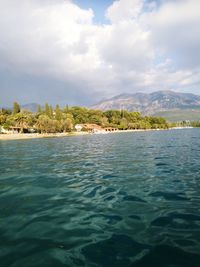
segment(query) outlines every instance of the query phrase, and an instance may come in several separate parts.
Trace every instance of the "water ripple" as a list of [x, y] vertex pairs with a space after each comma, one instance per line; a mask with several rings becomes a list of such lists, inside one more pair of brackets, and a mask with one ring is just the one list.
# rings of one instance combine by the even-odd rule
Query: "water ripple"
[[78, 266], [95, 267], [125, 267], [129, 266], [138, 267], [174, 267], [200, 267], [200, 170], [199, 163], [200, 129], [189, 129], [180, 131], [160, 131], [117, 134], [80, 136], [64, 138], [40, 139], [21, 141], [0, 141], [0, 267], [54, 267], [67, 266], [74, 267]]

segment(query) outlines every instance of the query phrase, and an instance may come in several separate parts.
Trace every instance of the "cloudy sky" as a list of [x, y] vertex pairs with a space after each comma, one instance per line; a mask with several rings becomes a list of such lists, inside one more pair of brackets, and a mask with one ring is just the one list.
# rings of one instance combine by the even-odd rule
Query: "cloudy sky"
[[80, 105], [90, 105], [102, 99], [122, 93], [149, 92], [160, 90], [172, 90], [200, 94], [200, 0], [194, 0], [95, 0], [0, 0], [0, 105], [9, 105], [16, 100], [23, 104], [32, 102], [41, 103]]

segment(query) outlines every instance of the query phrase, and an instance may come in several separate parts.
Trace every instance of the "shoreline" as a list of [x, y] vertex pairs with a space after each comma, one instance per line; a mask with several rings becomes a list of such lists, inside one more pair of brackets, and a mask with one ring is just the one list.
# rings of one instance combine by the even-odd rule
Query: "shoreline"
[[47, 133], [43, 134], [35, 133], [26, 133], [6, 134], [0, 134], [0, 141], [3, 140], [20, 140], [35, 139], [46, 138], [63, 137], [75, 136], [86, 135], [90, 133], [84, 132], [70, 132], [68, 133]]
[[35, 133], [29, 133], [5, 134], [0, 134], [0, 141], [5, 140], [22, 140], [33, 139], [48, 138], [63, 137], [78, 136], [94, 134], [94, 135], [103, 134], [123, 133], [134, 132], [140, 132], [157, 131], [176, 130], [180, 129], [184, 129], [193, 128], [191, 127], [173, 127], [175, 128], [163, 129], [141, 129], [135, 130], [137, 129], [127, 130], [119, 130], [111, 132], [101, 132], [97, 133], [81, 132], [77, 132], [59, 133], [47, 133], [43, 134]]

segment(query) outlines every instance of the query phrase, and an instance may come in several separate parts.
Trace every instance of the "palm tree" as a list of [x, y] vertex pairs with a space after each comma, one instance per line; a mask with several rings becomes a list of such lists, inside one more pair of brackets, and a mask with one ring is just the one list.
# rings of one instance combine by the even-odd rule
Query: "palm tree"
[[22, 113], [18, 113], [16, 114], [15, 115], [13, 119], [14, 123], [14, 125], [15, 127], [20, 128], [20, 133], [23, 133], [24, 129], [27, 129], [28, 127], [28, 122], [29, 118], [28, 118], [27, 114]]

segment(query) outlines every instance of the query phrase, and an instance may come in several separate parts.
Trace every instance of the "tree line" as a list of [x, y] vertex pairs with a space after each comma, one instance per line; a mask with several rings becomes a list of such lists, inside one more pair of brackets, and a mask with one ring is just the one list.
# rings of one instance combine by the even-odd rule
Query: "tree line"
[[6, 129], [11, 129], [14, 127], [20, 129], [20, 132], [24, 132], [28, 129], [31, 129], [39, 133], [45, 133], [68, 132], [73, 131], [76, 124], [97, 124], [103, 128], [110, 127], [115, 128], [120, 130], [135, 129], [166, 129], [170, 127], [170, 126], [164, 118], [151, 116], [143, 116], [138, 112], [129, 112], [125, 110], [121, 111], [117, 110], [107, 110], [109, 111], [94, 110], [82, 107], [77, 106], [60, 108], [59, 104], [54, 107], [46, 103], [45, 107], [38, 106], [38, 110], [35, 113], [21, 109], [20, 105], [16, 102], [14, 102], [12, 110], [2, 108], [0, 112], [0, 125]]

